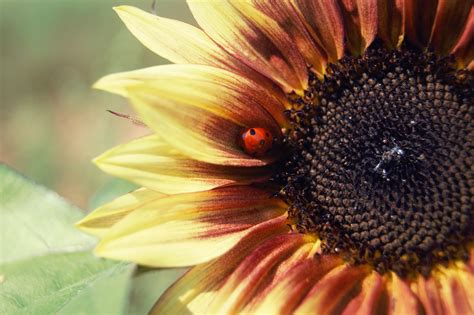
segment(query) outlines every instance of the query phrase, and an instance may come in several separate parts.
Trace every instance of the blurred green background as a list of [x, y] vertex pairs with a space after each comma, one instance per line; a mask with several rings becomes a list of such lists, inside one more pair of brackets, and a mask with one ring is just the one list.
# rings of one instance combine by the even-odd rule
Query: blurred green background
[[[105, 174], [91, 164], [91, 159], [111, 147], [149, 132], [145, 129], [108, 113], [107, 109], [132, 114], [126, 100], [104, 92], [91, 89], [91, 85], [102, 76], [110, 73], [135, 69], [168, 62], [143, 47], [129, 32], [112, 9], [115, 5], [130, 4], [151, 12], [152, 0], [125, 1], [97, 0], [0, 0], [1, 100], [0, 130], [1, 139], [0, 154], [1, 160], [41, 184], [45, 185], [84, 209], [91, 209], [90, 199], [96, 205], [132, 187]], [[174, 18], [190, 23], [195, 22], [183, 0], [157, 0], [156, 11], [158, 15]]]

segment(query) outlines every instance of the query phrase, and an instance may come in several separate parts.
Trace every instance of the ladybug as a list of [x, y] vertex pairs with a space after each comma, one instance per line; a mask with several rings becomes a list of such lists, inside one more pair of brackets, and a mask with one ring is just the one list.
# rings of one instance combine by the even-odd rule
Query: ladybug
[[261, 157], [268, 153], [271, 149], [273, 144], [273, 137], [270, 131], [264, 128], [259, 127], [257, 128], [248, 128], [244, 130], [239, 139], [239, 143], [245, 153], [254, 157]]

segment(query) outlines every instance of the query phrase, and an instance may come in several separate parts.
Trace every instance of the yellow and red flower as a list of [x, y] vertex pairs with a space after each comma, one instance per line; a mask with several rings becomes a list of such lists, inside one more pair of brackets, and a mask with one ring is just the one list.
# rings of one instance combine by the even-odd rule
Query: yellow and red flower
[[[195, 266], [168, 289], [153, 308], [152, 313], [177, 314], [188, 312], [215, 314], [231, 313], [362, 314], [474, 314], [474, 271], [473, 234], [469, 227], [473, 222], [473, 103], [472, 88], [474, 13], [472, 0], [388, 0], [188, 1], [189, 7], [201, 28], [150, 14], [133, 7], [122, 6], [115, 9], [130, 31], [150, 50], [175, 63], [105, 76], [94, 87], [127, 97], [153, 134], [114, 148], [94, 160], [103, 171], [144, 186], [95, 210], [79, 223], [78, 227], [101, 238], [96, 255], [156, 267]], [[253, 129], [274, 136], [272, 150], [253, 154], [242, 143], [242, 134]]]

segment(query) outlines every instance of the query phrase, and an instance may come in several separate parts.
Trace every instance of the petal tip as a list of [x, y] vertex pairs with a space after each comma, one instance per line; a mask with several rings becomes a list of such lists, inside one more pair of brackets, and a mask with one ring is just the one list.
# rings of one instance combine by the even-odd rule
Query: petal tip
[[141, 83], [140, 79], [132, 78], [128, 78], [121, 73], [107, 75], [101, 78], [92, 85], [92, 88], [108, 92], [119, 95], [124, 97], [128, 97], [129, 93], [128, 91], [130, 87]]
[[109, 150], [99, 156], [93, 159], [92, 158], [92, 163], [98, 168], [102, 171], [106, 173], [111, 173], [107, 171], [112, 167], [114, 167], [113, 163], [110, 162], [109, 158], [111, 158]]
[[82, 231], [84, 230], [84, 226], [85, 224], [88, 220], [87, 221], [88, 216], [85, 217], [78, 221], [74, 223], [74, 226], [78, 229]]
[[129, 10], [131, 8], [133, 9], [134, 7], [133, 6], [123, 5], [118, 5], [120, 6], [116, 6], [112, 7], [113, 10], [119, 14], [121, 13], [119, 12], [124, 12]]
[[114, 258], [110, 256], [110, 253], [107, 248], [107, 242], [102, 239], [96, 246], [93, 250], [93, 254], [96, 256], [105, 258], [109, 258], [113, 259]]
[[91, 87], [94, 89], [99, 89], [99, 90], [101, 89], [100, 85], [101, 87], [101, 83], [102, 79], [99, 79], [99, 80], [93, 83]]
[[104, 155], [106, 153], [102, 154], [92, 159], [91, 162], [95, 165], [100, 168], [101, 166], [102, 163], [103, 165]]
[[120, 5], [118, 6], [114, 6], [112, 9], [116, 12], [120, 19], [122, 19], [126, 23], [125, 19], [128, 18], [133, 18], [133, 15], [136, 15], [142, 13], [148, 13], [136, 7], [127, 5]]
[[105, 166], [108, 164], [104, 152], [104, 154], [101, 155], [93, 159], [92, 158], [92, 163], [98, 168], [103, 171]]
[[109, 75], [106, 76], [101, 78], [94, 83], [92, 84], [92, 88], [94, 89], [107, 91], [108, 81], [111, 81], [107, 78], [109, 78]]
[[90, 223], [93, 218], [90, 213], [80, 220], [75, 223], [74, 224], [75, 228], [86, 234], [91, 235], [95, 237], [100, 237], [100, 234], [94, 232], [97, 230], [93, 227], [89, 226]]

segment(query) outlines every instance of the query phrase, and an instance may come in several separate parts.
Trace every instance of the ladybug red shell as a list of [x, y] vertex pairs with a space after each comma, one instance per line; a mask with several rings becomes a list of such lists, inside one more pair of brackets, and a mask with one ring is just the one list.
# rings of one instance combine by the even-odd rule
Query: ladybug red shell
[[239, 139], [239, 143], [245, 153], [254, 157], [261, 157], [268, 153], [271, 149], [273, 144], [273, 138], [271, 133], [267, 129], [258, 127], [259, 128], [251, 128], [245, 129]]

